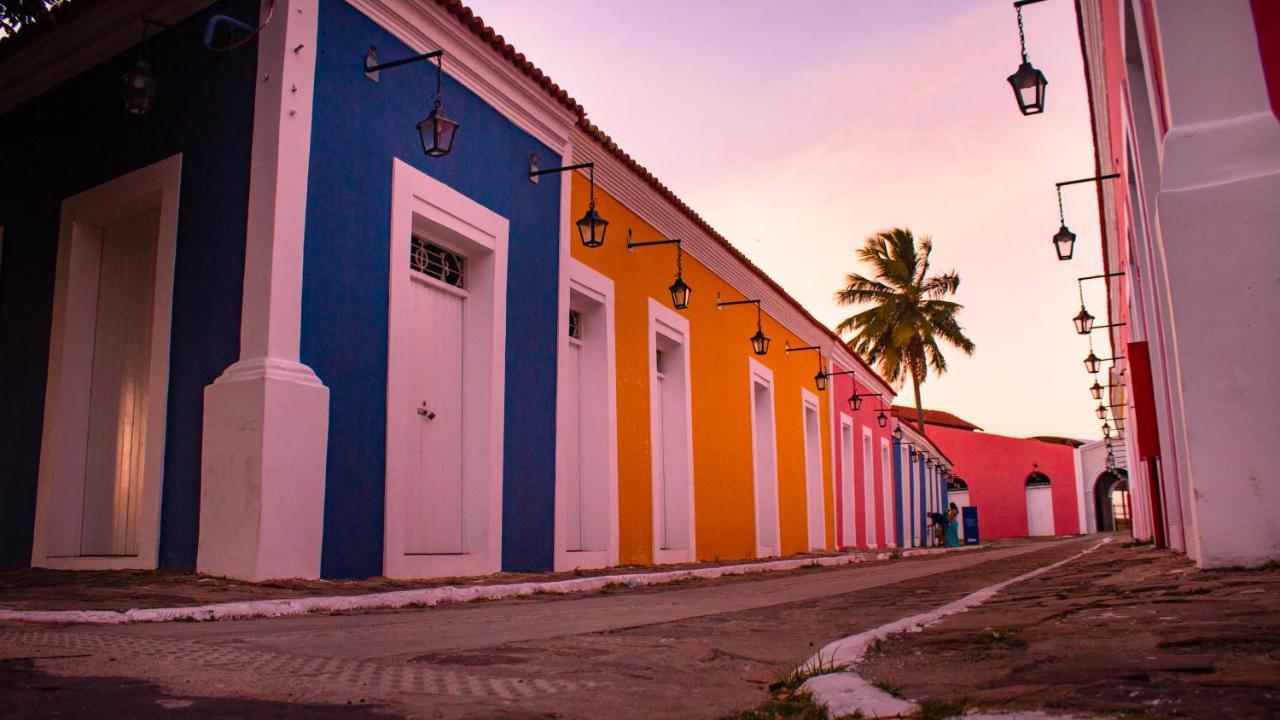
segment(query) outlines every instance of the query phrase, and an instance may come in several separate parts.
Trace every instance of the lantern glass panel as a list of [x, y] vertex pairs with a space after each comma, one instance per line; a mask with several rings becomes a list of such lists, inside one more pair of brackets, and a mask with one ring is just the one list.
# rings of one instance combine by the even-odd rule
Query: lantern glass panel
[[860, 410], [863, 398], [855, 392], [854, 394], [850, 396], [848, 403], [852, 411], [856, 411]]
[[1092, 396], [1094, 400], [1100, 400], [1102, 396], [1103, 388], [1099, 382], [1095, 381], [1095, 383], [1090, 387], [1090, 391]]
[[591, 248], [600, 247], [604, 242], [607, 229], [608, 221], [601, 217], [592, 205], [577, 223], [581, 243], [586, 247]]
[[1092, 352], [1085, 358], [1084, 363], [1086, 370], [1090, 373], [1097, 373], [1100, 368], [1101, 360], [1097, 357], [1095, 353]]
[[1044, 112], [1047, 80], [1042, 72], [1025, 60], [1013, 74], [1007, 78], [1012, 88], [1020, 110], [1024, 116]]
[[825, 391], [827, 384], [827, 375], [824, 371], [820, 370], [815, 376], [815, 385], [818, 391]]
[[1099, 419], [1106, 419], [1107, 411], [1105, 407], [1100, 403], [1096, 410], [1096, 414]]

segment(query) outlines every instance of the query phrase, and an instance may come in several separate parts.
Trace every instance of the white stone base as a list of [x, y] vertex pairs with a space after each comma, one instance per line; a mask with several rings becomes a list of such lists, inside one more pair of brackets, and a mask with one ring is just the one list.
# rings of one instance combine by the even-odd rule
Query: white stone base
[[232, 364], [213, 384], [205, 388], [199, 540], [197, 572], [252, 581], [280, 578], [318, 578], [320, 570], [329, 406], [329, 391], [308, 367], [296, 362], [271, 358], [260, 358]]

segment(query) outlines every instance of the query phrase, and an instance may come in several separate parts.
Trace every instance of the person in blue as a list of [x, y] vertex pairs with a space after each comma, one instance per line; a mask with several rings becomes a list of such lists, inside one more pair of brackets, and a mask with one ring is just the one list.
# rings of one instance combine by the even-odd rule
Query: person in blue
[[955, 547], [960, 544], [959, 535], [959, 509], [955, 503], [950, 503], [947, 515], [948, 522], [945, 529], [946, 545], [949, 547]]

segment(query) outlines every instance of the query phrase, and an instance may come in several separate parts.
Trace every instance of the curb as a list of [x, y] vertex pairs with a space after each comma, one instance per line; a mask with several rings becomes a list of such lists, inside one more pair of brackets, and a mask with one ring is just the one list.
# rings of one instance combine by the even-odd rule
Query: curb
[[1112, 537], [1106, 537], [1088, 548], [1067, 558], [975, 591], [959, 599], [926, 612], [906, 617], [830, 643], [804, 663], [803, 667], [821, 668], [825, 665], [843, 667], [844, 671], [813, 676], [802, 684], [801, 689], [810, 692], [817, 703], [826, 706], [832, 717], [860, 714], [873, 718], [907, 716], [920, 710], [914, 702], [895, 697], [871, 684], [856, 672], [854, 666], [862, 662], [871, 645], [892, 635], [907, 632], [918, 632], [948, 616], [963, 612], [986, 601], [1005, 588], [1053, 570], [1093, 552], [1112, 541]]
[[[727, 576], [795, 570], [806, 567], [834, 567], [892, 558], [893, 551], [880, 551], [677, 570], [598, 576], [551, 581], [458, 587], [449, 586], [344, 596], [318, 596], [284, 599], [219, 603], [185, 607], [132, 609], [125, 611], [97, 610], [75, 610], [53, 611], [0, 609], [0, 621], [35, 623], [106, 625], [182, 621], [206, 621], [300, 616], [317, 613], [365, 610], [431, 607], [440, 604], [499, 599], [544, 594], [568, 594], [597, 591], [608, 585], [620, 584], [629, 588], [667, 584], [686, 579], [710, 579]], [[951, 548], [914, 548], [901, 551], [899, 557], [906, 558], [980, 549], [979, 545]]]

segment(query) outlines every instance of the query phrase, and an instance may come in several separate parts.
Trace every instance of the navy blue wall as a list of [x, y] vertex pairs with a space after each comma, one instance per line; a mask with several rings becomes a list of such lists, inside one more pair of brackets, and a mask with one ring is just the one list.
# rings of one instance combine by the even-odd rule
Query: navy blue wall
[[[125, 53], [0, 116], [0, 135], [5, 141], [0, 179], [0, 226], [4, 227], [3, 259], [0, 268], [0, 509], [0, 566], [26, 566], [30, 561], [61, 200], [179, 152], [183, 157], [175, 279], [160, 553], [162, 568], [194, 570], [197, 538], [203, 388], [237, 357], [238, 347], [256, 48], [252, 43], [235, 53], [218, 57], [168, 31], [152, 39], [151, 61], [161, 80], [154, 112], [141, 118], [126, 114], [121, 101], [121, 78], [134, 63], [135, 52]], [[249, 19], [257, 13], [256, 0], [225, 0], [183, 24], [186, 28], [203, 29], [203, 19], [216, 12]]]
[[554, 436], [560, 177], [544, 177], [537, 186], [526, 179], [529, 153], [538, 151], [546, 167], [558, 161], [556, 153], [521, 130], [445, 74], [444, 112], [462, 124], [452, 154], [433, 160], [423, 155], [415, 126], [431, 109], [434, 65], [419, 63], [383, 72], [379, 83], [370, 82], [359, 69], [371, 44], [385, 62], [412, 54], [404, 45], [341, 0], [322, 0], [310, 171], [303, 296], [302, 361], [312, 367], [331, 393], [322, 574], [328, 577], [366, 577], [383, 572], [388, 274], [392, 159], [399, 158], [509, 219], [505, 449], [504, 454], [503, 567], [512, 570], [551, 569], [553, 552]]

